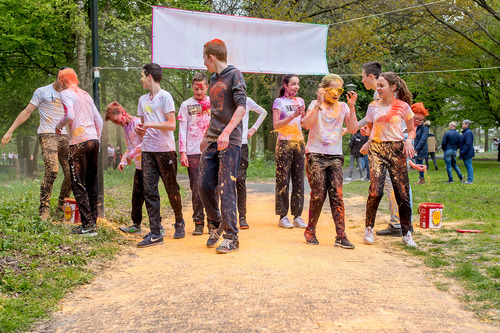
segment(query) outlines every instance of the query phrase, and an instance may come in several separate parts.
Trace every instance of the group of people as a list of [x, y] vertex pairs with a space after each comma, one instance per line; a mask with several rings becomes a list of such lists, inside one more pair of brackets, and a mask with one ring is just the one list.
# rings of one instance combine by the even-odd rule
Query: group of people
[[118, 145], [116, 148], [110, 143], [107, 148], [107, 155], [106, 168], [112, 167], [113, 169], [117, 169], [118, 166], [122, 158], [122, 155], [120, 147]]
[[6, 153], [4, 151], [1, 155], [2, 166], [15, 166], [15, 162], [18, 158], [18, 154], [17, 154], [14, 152], [10, 152]]
[[[216, 39], [205, 43], [203, 50], [204, 64], [213, 75], [210, 80], [202, 73], [194, 74], [192, 81], [193, 96], [182, 103], [177, 114], [171, 94], [161, 88], [162, 68], [154, 63], [143, 65], [140, 82], [147, 93], [139, 98], [137, 117], [130, 115], [117, 100], [107, 105], [105, 120], [123, 127], [127, 149], [117, 165], [121, 172], [127, 164], [135, 165], [132, 195], [131, 225], [119, 228], [125, 233], [139, 233], [142, 229], [142, 207], [145, 202], [151, 231], [136, 245], [144, 247], [162, 244], [164, 240], [158, 184], [161, 177], [175, 216], [175, 240], [186, 236], [179, 185], [177, 181], [177, 157], [174, 133], [178, 120], [180, 164], [188, 169], [192, 198], [194, 235], [203, 235], [206, 217], [209, 236], [205, 246], [216, 247], [220, 239], [225, 239], [216, 249], [216, 253], [227, 253], [239, 250], [238, 230], [250, 228], [246, 214], [246, 172], [248, 165], [248, 138], [253, 136], [268, 113], [247, 96], [243, 73], [228, 63], [225, 43]], [[376, 234], [400, 234], [404, 245], [417, 247], [412, 237], [411, 212], [411, 190], [408, 178], [408, 164], [422, 172], [426, 167], [411, 161], [415, 154], [413, 142], [417, 134], [415, 130], [426, 111], [422, 103], [412, 104], [412, 95], [403, 80], [393, 72], [382, 72], [380, 62], [363, 64], [362, 80], [366, 88], [375, 90], [373, 102], [369, 106], [365, 118], [358, 122], [355, 110], [357, 95], [354, 91], [347, 92], [347, 103], [338, 101], [344, 91], [342, 78], [334, 74], [325, 75], [319, 85], [316, 98], [306, 108], [304, 100], [298, 96], [300, 79], [296, 74], [284, 75], [279, 96], [273, 103], [273, 126], [278, 135], [276, 147], [276, 179], [275, 210], [280, 228], [303, 228], [307, 244], [317, 245], [316, 226], [328, 194], [336, 232], [335, 246], [350, 249], [355, 248], [346, 235], [343, 196], [343, 167], [342, 136], [344, 132], [367, 137], [360, 145], [360, 153], [369, 156], [370, 185], [366, 211], [364, 243], [374, 244], [373, 230], [379, 203], [385, 191], [392, 217], [389, 227]], [[71, 231], [80, 235], [96, 235], [97, 209], [97, 162], [103, 121], [90, 96], [78, 87], [79, 81], [73, 68], [61, 68], [54, 83], [36, 90], [29, 104], [20, 114], [2, 140], [3, 145], [10, 140], [13, 132], [38, 107], [40, 115], [39, 137], [45, 168], [41, 189], [39, 213], [42, 219], [49, 219], [49, 205], [52, 186], [60, 163], [65, 175], [59, 198], [59, 210], [72, 187], [80, 213], [82, 224]], [[311, 187], [308, 224], [301, 218], [304, 204], [304, 170]], [[248, 129], [249, 111], [254, 111], [259, 115], [257, 121]], [[309, 130], [307, 145], [301, 129]], [[293, 220], [287, 218], [290, 210]]]

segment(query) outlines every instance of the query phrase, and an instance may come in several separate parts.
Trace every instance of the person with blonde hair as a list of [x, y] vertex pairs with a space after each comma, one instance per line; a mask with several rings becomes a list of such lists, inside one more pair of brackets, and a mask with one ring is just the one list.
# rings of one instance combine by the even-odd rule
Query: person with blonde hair
[[356, 93], [351, 91], [347, 93], [348, 104], [338, 101], [344, 90], [342, 77], [334, 74], [328, 74], [322, 80], [317, 93], [317, 100], [312, 101], [305, 116], [302, 121], [302, 126], [309, 131], [308, 142], [306, 148], [306, 171], [311, 190], [309, 209], [309, 221], [304, 234], [307, 243], [313, 245], [319, 244], [316, 235], [316, 226], [319, 219], [326, 196], [329, 196], [331, 210], [337, 234], [334, 246], [338, 246], [347, 249], [353, 249], [354, 245], [348, 240], [345, 231], [345, 216], [342, 187], [343, 183], [343, 174], [342, 169], [344, 161], [342, 149], [342, 128], [344, 121], [348, 130], [352, 135], [357, 132], [358, 124], [355, 111]]

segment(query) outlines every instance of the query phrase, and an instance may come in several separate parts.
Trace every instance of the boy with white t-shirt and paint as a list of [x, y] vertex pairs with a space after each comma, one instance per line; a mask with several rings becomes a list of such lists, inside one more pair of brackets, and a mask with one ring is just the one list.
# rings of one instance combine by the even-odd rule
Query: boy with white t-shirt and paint
[[345, 231], [345, 214], [342, 189], [343, 181], [343, 168], [344, 159], [342, 149], [342, 126], [345, 121], [348, 132], [352, 134], [356, 133], [358, 125], [354, 105], [358, 95], [354, 92], [348, 92], [348, 104], [337, 101], [343, 92], [343, 80], [339, 75], [329, 74], [323, 78], [317, 93], [317, 100], [311, 102], [306, 115], [302, 121], [302, 127], [309, 129], [308, 142], [306, 148], [306, 171], [311, 190], [309, 210], [309, 222], [304, 234], [307, 244], [318, 245], [319, 243], [316, 237], [316, 226], [319, 219], [326, 196], [329, 196], [332, 214], [335, 224], [337, 235], [334, 246], [351, 249], [355, 246], [348, 240]]
[[163, 244], [163, 238], [161, 231], [160, 198], [158, 190], [158, 183], [160, 176], [164, 184], [170, 203], [175, 215], [175, 229], [174, 240], [185, 237], [185, 227], [182, 212], [180, 189], [176, 179], [177, 171], [177, 159], [175, 148], [174, 132], [176, 125], [174, 104], [171, 94], [161, 88], [162, 69], [158, 64], [150, 63], [143, 66], [141, 81], [143, 88], [149, 90], [148, 94], [141, 96], [138, 103], [138, 114], [141, 118], [141, 123], [135, 127], [136, 133], [143, 137], [142, 150], [142, 167], [144, 187], [144, 194], [151, 230], [138, 245], [138, 247], [146, 247]]
[[210, 99], [206, 94], [208, 87], [208, 81], [206, 75], [202, 73], [196, 73], [193, 77], [192, 84], [193, 96], [181, 104], [177, 118], [179, 121], [179, 148], [181, 165], [188, 168], [188, 173], [190, 181], [190, 188], [192, 192], [193, 221], [196, 225], [192, 235], [202, 235], [203, 233], [205, 215], [202, 203], [200, 198], [199, 183], [199, 169], [201, 153], [200, 149], [200, 145], [210, 122]]
[[[248, 166], [248, 139], [252, 137], [261, 125], [267, 115], [267, 111], [260, 106], [253, 100], [249, 97], [247, 97], [246, 106], [246, 112], [242, 119], [243, 130], [242, 133], [242, 142], [240, 163], [238, 171], [238, 175], [236, 181], [237, 205], [239, 216], [239, 223], [240, 229], [250, 229], [246, 219], [246, 179], [247, 175], [246, 173]], [[259, 114], [258, 118], [250, 129], [248, 129], [249, 117], [250, 110]]]

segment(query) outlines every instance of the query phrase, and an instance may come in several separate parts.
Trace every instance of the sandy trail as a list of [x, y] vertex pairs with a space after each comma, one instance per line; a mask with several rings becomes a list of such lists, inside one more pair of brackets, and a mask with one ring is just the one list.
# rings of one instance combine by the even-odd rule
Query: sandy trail
[[[427, 278], [417, 259], [404, 257], [404, 252], [391, 254], [386, 248], [388, 242], [394, 242], [400, 239], [381, 240], [376, 238], [376, 245], [368, 246], [361, 243], [363, 228], [365, 197], [353, 197], [345, 200], [347, 235], [356, 246], [353, 251], [334, 247], [334, 228], [328, 206], [324, 208], [318, 227], [319, 246], [306, 245], [300, 229], [285, 230], [277, 227], [277, 218], [274, 214], [274, 196], [268, 192], [269, 184], [262, 184], [263, 191], [254, 191], [259, 185], [249, 186], [248, 202], [250, 230], [240, 231], [240, 252], [220, 256], [204, 245], [208, 235], [190, 236], [194, 226], [188, 222], [186, 239], [174, 240], [172, 227], [168, 223], [165, 244], [145, 249], [127, 246], [115, 262], [91, 283], [78, 289], [66, 299], [51, 321], [40, 326], [36, 331], [43, 332], [257, 332], [337, 331], [360, 332], [380, 331], [387, 332], [498, 332], [498, 328], [481, 322], [473, 314], [462, 309], [458, 301], [448, 294], [437, 290]], [[190, 207], [186, 207], [186, 220], [190, 221]]]

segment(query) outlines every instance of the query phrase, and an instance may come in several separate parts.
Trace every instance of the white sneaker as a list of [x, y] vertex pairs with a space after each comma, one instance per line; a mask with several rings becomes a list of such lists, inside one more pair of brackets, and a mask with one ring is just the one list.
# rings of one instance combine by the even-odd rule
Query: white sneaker
[[365, 244], [372, 245], [374, 242], [373, 230], [372, 227], [367, 227], [366, 226], [364, 235], [363, 240]]
[[292, 223], [291, 223], [287, 217], [288, 216], [286, 216], [281, 219], [280, 220], [278, 226], [282, 228], [288, 229], [292, 229], [293, 227]]
[[408, 231], [406, 236], [403, 236], [402, 239], [402, 243], [407, 246], [410, 247], [417, 248], [418, 246], [414, 240], [413, 241], [411, 233], [412, 232]]
[[353, 180], [352, 179], [351, 177], [348, 177], [344, 180], [349, 181]]
[[296, 217], [293, 222], [293, 226], [296, 228], [304, 229], [308, 226], [307, 225], [300, 216], [298, 217]]

